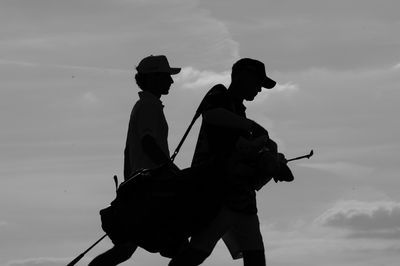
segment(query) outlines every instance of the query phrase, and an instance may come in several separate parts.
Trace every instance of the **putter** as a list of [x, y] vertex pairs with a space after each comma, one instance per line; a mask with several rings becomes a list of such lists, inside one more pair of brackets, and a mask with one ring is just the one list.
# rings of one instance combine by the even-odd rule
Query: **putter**
[[286, 160], [286, 162], [294, 161], [297, 160], [305, 158], [309, 159], [312, 155], [313, 156], [314, 153], [312, 149], [309, 154], [302, 156], [297, 157]]

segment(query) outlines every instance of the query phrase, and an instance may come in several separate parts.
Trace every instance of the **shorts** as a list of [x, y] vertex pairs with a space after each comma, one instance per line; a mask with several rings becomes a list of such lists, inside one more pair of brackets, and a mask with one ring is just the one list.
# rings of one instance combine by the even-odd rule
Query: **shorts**
[[238, 259], [243, 257], [242, 251], [257, 250], [264, 250], [264, 246], [260, 228], [259, 220], [257, 214], [246, 214], [238, 213], [235, 218], [235, 221], [232, 227], [226, 232], [222, 238], [230, 253], [233, 259]]
[[264, 250], [263, 240], [260, 229], [259, 220], [257, 214], [246, 214], [233, 211], [224, 207], [223, 207], [215, 219], [207, 226], [191, 237], [190, 244], [194, 249], [199, 249], [209, 254], [210, 255], [218, 241], [222, 238], [230, 253], [233, 259], [237, 259], [242, 258], [242, 252], [250, 250]]

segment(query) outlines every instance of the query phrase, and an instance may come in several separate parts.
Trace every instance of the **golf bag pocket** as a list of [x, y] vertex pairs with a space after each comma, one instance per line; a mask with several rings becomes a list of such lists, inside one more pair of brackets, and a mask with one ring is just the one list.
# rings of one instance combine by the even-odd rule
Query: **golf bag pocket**
[[125, 223], [121, 216], [117, 206], [113, 204], [101, 210], [100, 211], [101, 222], [101, 226], [103, 230], [108, 236], [110, 238], [114, 245], [121, 243], [126, 242], [129, 238], [125, 230]]

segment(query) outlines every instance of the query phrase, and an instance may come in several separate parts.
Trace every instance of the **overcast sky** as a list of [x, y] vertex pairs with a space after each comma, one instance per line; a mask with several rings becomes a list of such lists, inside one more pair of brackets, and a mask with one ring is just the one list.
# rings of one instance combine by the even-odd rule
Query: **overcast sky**
[[[265, 63], [268, 75], [277, 80], [278, 86], [272, 90], [262, 92], [254, 102], [246, 102], [248, 116], [266, 127], [288, 158], [301, 155], [314, 149], [315, 157], [291, 164], [296, 180], [292, 183], [269, 184], [258, 193], [258, 203], [268, 265], [331, 266], [396, 266], [400, 258], [400, 166], [399, 162], [400, 142], [399, 108], [400, 90], [400, 2], [396, 0], [281, 0], [277, 1], [201, 0], [0, 0], [0, 266], [63, 265], [82, 252], [103, 234], [98, 213], [115, 197], [112, 175], [122, 176], [123, 151], [130, 111], [138, 97], [133, 72], [140, 59], [151, 54], [166, 54], [172, 66], [182, 67], [168, 96], [164, 97], [165, 111], [170, 128], [169, 144], [172, 152], [188, 125], [201, 98], [211, 86], [217, 83], [229, 84], [230, 67], [239, 57], [257, 58]], [[180, 167], [189, 167], [198, 131], [199, 121], [192, 131], [176, 160]], [[168, 259], [140, 250], [125, 265], [167, 265]], [[232, 261], [224, 245], [220, 244], [204, 265], [241, 265], [241, 261]], [[79, 266], [112, 246], [110, 240], [105, 240], [89, 253]]]

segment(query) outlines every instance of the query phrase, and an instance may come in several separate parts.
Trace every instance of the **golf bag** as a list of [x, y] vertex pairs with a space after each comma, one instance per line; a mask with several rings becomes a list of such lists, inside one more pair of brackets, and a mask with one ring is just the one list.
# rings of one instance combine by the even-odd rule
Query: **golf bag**
[[116, 198], [111, 202], [110, 206], [100, 211], [102, 227], [114, 244], [122, 243], [129, 241], [134, 243], [146, 250], [153, 253], [158, 252], [163, 256], [168, 257], [175, 255], [193, 233], [206, 225], [218, 212], [220, 205], [218, 177], [213, 174], [213, 166], [209, 164], [198, 167], [184, 169], [179, 171], [173, 170], [166, 164], [154, 169], [144, 169], [137, 172], [129, 179], [118, 186]]

